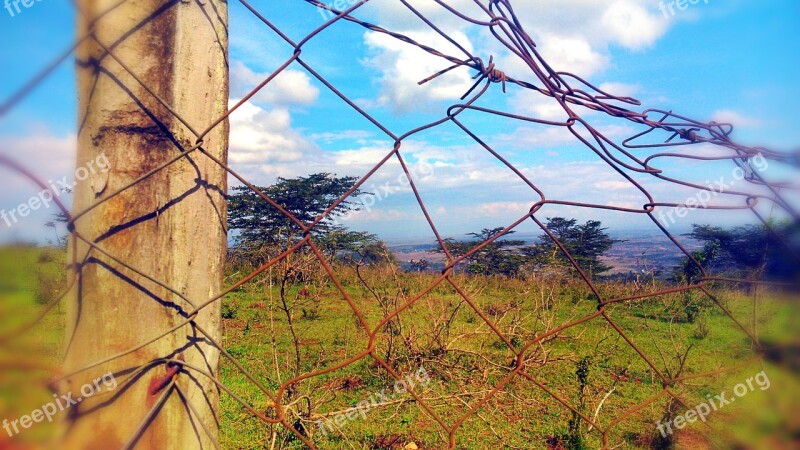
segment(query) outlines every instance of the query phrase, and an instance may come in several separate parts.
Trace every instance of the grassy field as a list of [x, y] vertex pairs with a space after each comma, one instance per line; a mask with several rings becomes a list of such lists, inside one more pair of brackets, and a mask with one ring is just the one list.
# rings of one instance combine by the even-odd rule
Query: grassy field
[[[0, 253], [0, 332], [0, 418], [9, 420], [27, 414], [50, 400], [52, 395], [47, 389], [47, 383], [58, 369], [64, 327], [65, 307], [56, 306], [46, 315], [38, 326], [23, 333], [18, 333], [41, 312], [44, 304], [53, 298], [66, 283], [62, 252], [53, 249], [1, 248]], [[41, 424], [18, 437], [23, 444], [39, 442], [53, 431], [52, 427]], [[4, 430], [0, 435], [0, 448], [4, 448], [3, 441], [7, 437]]]
[[[707, 424], [697, 421], [676, 433], [678, 448], [729, 448], [734, 442], [754, 448], [796, 448], [794, 438], [800, 430], [800, 390], [793, 353], [769, 351], [764, 359], [756, 361], [751, 340], [720, 307], [704, 297], [674, 294], [652, 299], [608, 305], [607, 314], [664, 376], [671, 379], [731, 368], [714, 376], [690, 379], [671, 387], [691, 408], [725, 391], [730, 399], [736, 386], [765, 369], [770, 388], [756, 387], [736, 401], [710, 414]], [[268, 273], [223, 299], [224, 347], [269, 389], [275, 391], [294, 376], [324, 371], [355, 357], [368, 348], [368, 334], [339, 291], [319, 274], [281, 289], [278, 277]], [[440, 420], [451, 427], [511, 373], [515, 354], [446, 281], [383, 326], [377, 334], [374, 354], [401, 375], [416, 381], [413, 388]], [[664, 389], [658, 375], [606, 319], [599, 317], [550, 335], [524, 353], [528, 375], [603, 428], [610, 427], [607, 444], [612, 448], [653, 448], [657, 422], [669, 408], [675, 415], [686, 409], [663, 396], [638, 409]], [[322, 449], [444, 448], [448, 440], [447, 432], [408, 393], [394, 392], [395, 379], [369, 355], [339, 369], [290, 384], [282, 400], [288, 418]], [[531, 380], [517, 376], [461, 424], [455, 436], [460, 449], [601, 448], [602, 436]], [[453, 280], [517, 350], [564, 324], [597, 313], [597, 303], [586, 287], [564, 274], [525, 281], [457, 275]], [[0, 350], [0, 414], [15, 418], [41, 404], [50, 395], [42, 387], [50, 375], [44, 367], [19, 369], [20, 364], [57, 365], [64, 321], [64, 309], [56, 307], [35, 330]], [[0, 286], [0, 337], [30, 319], [64, 282], [62, 255], [54, 250], [2, 248], [0, 255], [3, 277]], [[351, 267], [336, 267], [344, 289], [372, 331], [385, 317], [436, 281], [436, 274], [401, 274], [389, 267], [362, 269], [361, 278]], [[719, 301], [745, 328], [755, 328], [763, 346], [797, 343], [798, 308], [793, 298], [763, 290], [757, 294], [755, 313], [753, 295], [719, 285], [713, 290]], [[263, 424], [230, 396], [222, 395], [221, 444], [225, 449], [302, 448], [306, 447], [284, 429]], [[223, 383], [258, 411], [273, 414], [272, 401], [227, 360], [221, 368]], [[662, 287], [657, 281], [646, 285], [599, 284], [604, 299], [652, 292]], [[22, 438], [32, 442], [48, 432], [44, 426]], [[359, 413], [346, 411], [365, 402], [381, 403]], [[244, 269], [228, 273], [227, 284], [242, 277]], [[332, 418], [323, 432], [318, 422]], [[687, 321], [687, 310], [697, 317]]]

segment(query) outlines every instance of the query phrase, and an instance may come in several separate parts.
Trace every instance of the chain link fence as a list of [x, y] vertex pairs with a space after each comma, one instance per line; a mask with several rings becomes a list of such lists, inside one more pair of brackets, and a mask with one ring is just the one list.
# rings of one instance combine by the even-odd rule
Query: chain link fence
[[[55, 194], [50, 197], [67, 218], [71, 240], [91, 247], [90, 254], [113, 265], [122, 275], [162, 289], [193, 307], [175, 313], [174, 326], [79, 370], [88, 373], [188, 327], [221, 352], [225, 377], [191, 365], [174, 353], [157, 360], [142, 360], [120, 377], [120, 384], [145, 382], [139, 375], [160, 366], [166, 375], [148, 389], [158, 398], [124, 448], [136, 448], [138, 437], [170, 398], [179, 397], [187, 404], [187, 414], [197, 416], [198, 432], [208, 434], [220, 449], [212, 425], [204, 422], [175, 380], [185, 377], [207, 377], [217, 386], [227, 405], [256, 420], [255, 429], [265, 430], [254, 447], [358, 448], [341, 424], [328, 421], [338, 413], [313, 407], [307, 383], [321, 377], [327, 382], [357, 366], [385, 374], [388, 383], [405, 383], [406, 396], [377, 402], [384, 408], [415, 405], [430, 435], [426, 440], [390, 434], [372, 437], [374, 448], [480, 448], [488, 441], [514, 448], [566, 448], [568, 444], [554, 432], [551, 439], [527, 443], [492, 429], [493, 419], [506, 401], [517, 409], [515, 424], [523, 435], [532, 423], [547, 419], [524, 409], [530, 407], [518, 394], [558, 409], [553, 419], [585, 431], [598, 446], [616, 448], [621, 437], [615, 434], [620, 425], [647, 411], [694, 409], [695, 401], [685, 398], [681, 389], [743, 367], [739, 365], [684, 372], [690, 353], [678, 354], [676, 369], [666, 362], [676, 358], [654, 343], [644, 343], [653, 331], [614, 317], [626, 307], [677, 295], [694, 295], [707, 299], [747, 343], [751, 356], [741, 358], [741, 364], [756, 365], [787, 348], [762, 345], [756, 321], [749, 325], [733, 312], [719, 289], [732, 286], [746, 287], [755, 294], [768, 286], [791, 287], [761, 279], [736, 279], [707, 271], [703, 260], [670, 231], [662, 213], [678, 208], [715, 210], [720, 214], [746, 211], [752, 214], [798, 261], [793, 246], [764, 212], [764, 205], [796, 221], [796, 181], [770, 181], [753, 164], [759, 159], [787, 168], [788, 175], [796, 174], [797, 156], [734, 142], [730, 125], [698, 121], [669, 111], [641, 108], [638, 100], [604, 91], [575, 74], [560, 72], [548, 64], [514, 12], [514, 0], [475, 1], [484, 16], [473, 17], [442, 0], [433, 1], [457, 19], [489, 30], [496, 40], [530, 69], [526, 79], [510, 77], [489, 58], [468, 50], [407, 1], [398, 1], [457, 51], [455, 55], [358, 17], [367, 1], [354, 2], [342, 10], [315, 0], [297, 6], [324, 11], [325, 23], [297, 41], [270, 20], [269, 7], [238, 0], [292, 52], [279, 67], [216, 120], [195, 131], [136, 69], [115, 55], [115, 47], [101, 43], [92, 30], [16, 94], [0, 105], [0, 120], [14, 113], [14, 106], [34, 90], [83, 43], [93, 40], [151, 94], [148, 106], [165, 109], [194, 134], [195, 142], [175, 150], [169, 160], [119, 189], [103, 194], [90, 209], [72, 212]], [[152, 182], [154, 175], [171, 169], [189, 156], [207, 158], [286, 217], [298, 231], [298, 238], [276, 255], [247, 274], [238, 274], [213, 298], [186, 298], [180, 289], [163, 283], [156, 274], [143, 273], [105, 249], [99, 237], [79, 235], [72, 224], [139, 184]], [[394, 143], [379, 162], [313, 221], [302, 221], [229, 165], [204, 149], [204, 137], [227, 124], [227, 119], [289, 68], [300, 66]], [[333, 293], [324, 302], [344, 302], [362, 342], [356, 354], [345, 352], [337, 362], [284, 378], [252, 364], [253, 357], [270, 361], [274, 355], [245, 356], [237, 354], [193, 321], [199, 312], [256, 283], [266, 283], [272, 271], [291, 258], [304, 257], [326, 277], [322, 283]], [[433, 276], [394, 272], [386, 276], [398, 287], [405, 277], [424, 281], [424, 286], [406, 288], [390, 307], [368, 309], [342, 278], [341, 268], [324, 255], [313, 232], [344, 202], [368, 184], [391, 161], [397, 161], [445, 260], [444, 271]], [[372, 115], [303, 58], [304, 46], [322, 38], [325, 29], [348, 26], [363, 28], [440, 58], [444, 69], [419, 82], [432, 84], [449, 71], [466, 68], [474, 75], [474, 85], [438, 120], [402, 133]], [[426, 207], [425, 196], [404, 154], [406, 141], [427, 131], [448, 125], [458, 129], [530, 189], [529, 211], [467, 252], [455, 253]], [[501, 312], [488, 309], [479, 299], [482, 290], [461, 269], [475, 256], [527, 223], [532, 223], [552, 240], [595, 308], [526, 335], [509, 330]], [[642, 284], [632, 291], [610, 289], [596, 278], [546, 224], [542, 210], [550, 206], [603, 210], [649, 219], [685, 257], [697, 275], [683, 285]], [[642, 206], [628, 207], [576, 202], [548, 196], [548, 188], [527, 175], [482, 137], [486, 129], [467, 125], [462, 116], [468, 113], [565, 130], [647, 200]], [[459, 308], [483, 331], [469, 338], [487, 345], [495, 343], [502, 360], [478, 345], [472, 357], [485, 359], [492, 376], [478, 377], [484, 384], [467, 393], [459, 391], [459, 380], [448, 379], [436, 358], [418, 359], [415, 380], [384, 356], [384, 334], [396, 332], [397, 322], [417, 308], [430, 308], [430, 299], [443, 289], [451, 294], [458, 308], [445, 309], [454, 316]], [[561, 361], [547, 350], [555, 341], [598, 321], [606, 324], [621, 344], [612, 351], [632, 353], [631, 364], [650, 377], [651, 393], [606, 417], [602, 407], [631, 375], [619, 370], [611, 386], [592, 387], [586, 376], [586, 360], [572, 380], [572, 361]], [[665, 173], [658, 164], [667, 161], [728, 161], [743, 179], [734, 191], [716, 192], [713, 187]], [[478, 106], [493, 91], [527, 90], [555, 103], [563, 110], [566, 120], [548, 120]], [[671, 184], [730, 201], [726, 207], [660, 201], [655, 194]], [[4, 333], [0, 341], [6, 343], [34, 331], [63, 303], [63, 295], [44, 305], [39, 316]], [[591, 124], [596, 114], [610, 117], [644, 130], [627, 139], [617, 141]], [[46, 191], [53, 187], [5, 155], [0, 162]], [[551, 381], [547, 365], [570, 375], [568, 389]], [[64, 295], [78, 282], [86, 265], [73, 263], [78, 270], [70, 275]], [[512, 284], [524, 297], [542, 280]], [[488, 437], [482, 441], [472, 434], [476, 421], [486, 424]], [[730, 437], [723, 421], [705, 423], [715, 433]], [[346, 378], [331, 391], [362, 383], [358, 378]], [[600, 394], [590, 408], [584, 403], [587, 390]], [[152, 11], [155, 16], [173, 7], [170, 2]], [[122, 0], [99, 17], [109, 14], [129, 0]], [[346, 436], [330, 444], [328, 433]], [[225, 376], [238, 380], [236, 387], [230, 386]], [[259, 406], [245, 398], [264, 398]], [[444, 387], [430, 391], [428, 381]], [[185, 7], [207, 7], [201, 1]], [[511, 421], [506, 409], [502, 421]], [[58, 376], [63, 381], [76, 373]], [[702, 366], [702, 360], [687, 366]]]

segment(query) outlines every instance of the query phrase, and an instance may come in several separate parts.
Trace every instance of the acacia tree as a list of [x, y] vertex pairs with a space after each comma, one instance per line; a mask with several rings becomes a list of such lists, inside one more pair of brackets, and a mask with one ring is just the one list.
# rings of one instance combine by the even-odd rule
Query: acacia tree
[[[693, 231], [685, 235], [703, 243], [703, 249], [693, 254], [705, 268], [735, 276], [760, 278], [764, 276], [775, 279], [792, 280], [798, 277], [798, 265], [797, 256], [800, 245], [800, 227], [796, 224], [778, 223], [771, 225], [772, 230], [763, 225], [745, 225], [728, 229], [707, 225], [693, 224]], [[700, 269], [687, 258], [683, 261], [676, 274], [680, 280], [690, 283], [701, 277]], [[789, 242], [788, 247], [782, 242]]]
[[[674, 280], [688, 286], [701, 280], [704, 275], [703, 269], [737, 278], [769, 279], [794, 282], [795, 286], [800, 283], [799, 262], [797, 258], [798, 250], [798, 225], [785, 223], [772, 224], [772, 230], [763, 225], [746, 225], [728, 229], [707, 225], [693, 224], [693, 231], [684, 235], [703, 243], [703, 248], [692, 252], [693, 260], [685, 257], [674, 273]], [[683, 307], [687, 322], [693, 323], [699, 316], [706, 305], [698, 299], [695, 291], [690, 290], [683, 293]], [[760, 285], [746, 286], [757, 295]], [[789, 242], [788, 247], [782, 242]]]
[[[255, 248], [273, 247], [277, 244], [292, 244], [303, 237], [301, 228], [278, 209], [266, 202], [263, 198], [246, 186], [232, 187], [233, 194], [229, 195], [229, 228], [238, 232], [235, 238], [238, 247]], [[307, 224], [312, 222], [351, 188], [358, 179], [354, 177], [340, 177], [327, 173], [319, 173], [291, 179], [279, 178], [274, 185], [257, 188], [263, 193], [302, 222]], [[323, 220], [311, 232], [316, 236], [323, 236], [335, 231], [345, 229], [336, 223], [337, 219], [360, 208], [353, 198], [365, 194], [357, 189], [350, 197], [342, 202]]]
[[[581, 225], [578, 224], [576, 219], [568, 219], [560, 217], [547, 218], [546, 227], [559, 241], [583, 270], [587, 271], [590, 276], [596, 276], [609, 271], [612, 268], [601, 261], [601, 256], [611, 249], [614, 244], [622, 241], [613, 239], [607, 234], [600, 221], [590, 220]], [[538, 243], [526, 250], [530, 258], [535, 261], [535, 266], [551, 265], [555, 264], [566, 265], [570, 263], [564, 253], [548, 235], [540, 236]]]
[[[549, 266], [569, 264], [567, 258], [548, 235], [544, 235], [535, 243], [529, 246], [525, 241], [504, 238], [515, 231], [511, 231], [504, 236], [490, 243], [474, 254], [467, 258], [467, 272], [471, 274], [488, 275], [501, 275], [509, 277], [522, 277], [530, 266], [535, 271]], [[575, 219], [556, 217], [547, 219], [547, 227], [569, 252], [579, 265], [593, 275], [605, 273], [612, 268], [603, 263], [600, 259], [618, 240], [610, 238], [599, 221], [589, 221], [580, 226]], [[446, 238], [445, 243], [449, 251], [456, 257], [466, 254], [473, 248], [497, 235], [504, 228], [499, 227], [491, 229], [483, 229], [479, 232], [467, 234], [475, 239], [458, 241]], [[433, 252], [444, 253], [440, 247]]]
[[[518, 277], [522, 266], [525, 261], [525, 257], [520, 249], [525, 243], [524, 241], [501, 238], [490, 243], [479, 251], [467, 258], [467, 272], [474, 275], [501, 275], [509, 277]], [[467, 253], [473, 248], [490, 239], [502, 231], [503, 227], [489, 229], [483, 229], [479, 232], [466, 234], [474, 238], [466, 241], [457, 241], [453, 239], [446, 239], [445, 244], [450, 252], [457, 257], [461, 256]], [[443, 253], [441, 247], [433, 250], [438, 253]], [[515, 232], [511, 231], [506, 236]]]
[[[229, 215], [228, 220], [229, 228], [237, 232], [235, 239], [236, 249], [252, 264], [260, 265], [273, 258], [303, 239], [303, 230], [283, 213], [248, 187], [234, 187], [228, 198]], [[359, 178], [353, 177], [341, 177], [328, 173], [318, 173], [307, 176], [289, 179], [280, 177], [274, 185], [257, 188], [264, 194], [303, 223], [310, 224], [353, 187]], [[302, 373], [300, 340], [296, 327], [295, 311], [302, 309], [313, 309], [319, 301], [319, 292], [303, 288], [304, 295], [289, 296], [289, 288], [295, 283], [307, 283], [325, 276], [319, 267], [316, 255], [307, 247], [302, 247], [283, 259], [276, 267], [275, 280], [278, 286], [280, 302], [279, 309], [285, 314], [295, 349], [295, 369], [297, 374]], [[359, 250], [377, 242], [377, 237], [368, 233], [350, 231], [338, 223], [339, 219], [351, 212], [358, 211], [361, 204], [355, 198], [366, 194], [357, 189], [346, 199], [340, 203], [310, 231], [316, 244], [331, 263], [339, 256], [352, 255]]]

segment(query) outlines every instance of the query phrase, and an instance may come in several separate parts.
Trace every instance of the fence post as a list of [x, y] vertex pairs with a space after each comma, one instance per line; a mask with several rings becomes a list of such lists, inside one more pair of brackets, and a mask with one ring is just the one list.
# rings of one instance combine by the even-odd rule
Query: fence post
[[[94, 39], [85, 40], [76, 51], [79, 101], [77, 167], [90, 169], [90, 177], [74, 186], [74, 213], [104, 201], [75, 222], [75, 231], [124, 264], [74, 238], [69, 249], [79, 281], [69, 298], [65, 368], [68, 374], [138, 346], [182, 323], [193, 308], [181, 296], [198, 305], [221, 292], [226, 248], [226, 175], [223, 169], [199, 151], [192, 151], [199, 133], [226, 112], [228, 97], [228, 25], [227, 2], [219, 0], [177, 1], [131, 0], [114, 7], [118, 0], [79, 0], [79, 36], [93, 29]], [[219, 376], [219, 352], [195, 326], [185, 326], [140, 349], [69, 378], [59, 389], [80, 398], [82, 387], [111, 372], [119, 385], [107, 394], [93, 396], [70, 408], [70, 426], [60, 448], [111, 450], [130, 446], [138, 448], [187, 449], [212, 448], [218, 433], [219, 388], [205, 375], [188, 366]], [[203, 138], [203, 149], [223, 162], [227, 160], [228, 124], [226, 120]], [[196, 315], [194, 322], [216, 340], [221, 340], [220, 305], [217, 301]], [[117, 191], [183, 152], [189, 154], [122, 192]], [[184, 357], [187, 365], [173, 378], [165, 359]], [[174, 293], [130, 269], [164, 283], [182, 295]], [[99, 383], [103, 391], [113, 383]], [[146, 364], [144, 373], [136, 370]]]

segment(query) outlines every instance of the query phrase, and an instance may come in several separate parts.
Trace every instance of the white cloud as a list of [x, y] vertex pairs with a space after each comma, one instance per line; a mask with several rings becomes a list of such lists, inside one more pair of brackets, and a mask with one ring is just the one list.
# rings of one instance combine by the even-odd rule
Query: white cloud
[[[42, 182], [48, 184], [66, 177], [70, 181], [75, 179], [76, 163], [77, 137], [72, 133], [62, 136], [55, 135], [43, 125], [33, 125], [26, 130], [24, 135], [0, 137], [0, 154], [10, 159], [30, 172]], [[52, 215], [60, 210], [51, 204], [49, 208], [32, 209], [31, 214], [8, 227], [5, 222], [0, 222], [0, 242], [4, 242], [25, 239], [40, 241], [44, 238], [49, 239], [54, 237], [53, 231], [45, 227], [45, 223], [52, 220]], [[42, 188], [26, 177], [6, 166], [0, 164], [0, 177], [3, 181], [3, 188], [0, 192], [0, 210], [11, 211], [41, 192]], [[61, 200], [68, 208], [71, 202], [68, 197], [59, 194]]]
[[[312, 84], [310, 76], [304, 72], [287, 68], [278, 75], [264, 87], [253, 97], [252, 101], [284, 106], [291, 105], [312, 105], [319, 96], [319, 89]], [[241, 98], [266, 79], [271, 74], [255, 72], [240, 61], [233, 61], [230, 70], [232, 96]]]
[[[75, 134], [71, 133], [65, 136], [56, 136], [43, 126], [36, 125], [27, 130], [25, 136], [0, 136], [0, 154], [8, 157], [29, 170], [45, 181], [53, 179], [59, 179], [65, 176], [72, 176], [76, 168], [77, 138]], [[11, 187], [4, 183], [5, 188]], [[12, 177], [4, 177], [5, 180]], [[32, 189], [39, 190], [31, 186]]]
[[497, 202], [489, 202], [476, 205], [470, 208], [473, 214], [480, 216], [493, 217], [500, 215], [505, 215], [510, 213], [516, 216], [523, 214], [530, 209], [534, 202], [527, 203], [518, 201], [501, 201]]
[[[670, 21], [661, 14], [658, 8], [660, 0], [617, 0], [602, 2], [594, 0], [542, 0], [535, 2], [520, 2], [513, 4], [518, 18], [537, 45], [537, 49], [554, 70], [572, 72], [588, 80], [611, 65], [610, 47], [616, 45], [636, 52], [654, 45], [667, 31]], [[389, 36], [367, 31], [365, 41], [374, 54], [363, 62], [378, 70], [377, 84], [381, 85], [381, 94], [374, 104], [390, 107], [396, 111], [425, 108], [426, 102], [459, 98], [471, 84], [468, 71], [463, 70], [434, 81], [435, 86], [417, 86], [417, 82], [446, 67], [448, 63]], [[485, 61], [494, 54], [498, 68], [512, 77], [539, 83], [530, 68], [495, 39], [485, 27], [475, 26], [457, 17], [436, 3], [425, 0], [416, 0], [409, 2], [446, 33]], [[372, 14], [381, 25], [457, 57], [463, 57], [461, 52], [433, 31], [397, 1], [378, 0], [363, 12]], [[564, 116], [558, 105], [542, 102], [532, 105], [530, 95], [512, 99], [512, 106], [548, 118]], [[486, 20], [486, 16], [470, 0], [454, 0], [447, 4], [477, 19]]]
[[289, 113], [286, 109], [274, 108], [268, 111], [247, 102], [234, 112], [231, 116], [230, 154], [229, 159], [236, 164], [263, 163], [297, 161], [302, 158], [304, 149], [312, 146], [302, 136], [291, 128], [291, 121]]
[[363, 130], [346, 130], [338, 132], [328, 132], [314, 133], [309, 136], [311, 139], [328, 143], [345, 140], [351, 140], [359, 142], [364, 142], [369, 138], [373, 136], [373, 133]]
[[618, 190], [627, 190], [633, 188], [634, 186], [633, 184], [627, 181], [621, 181], [606, 180], [595, 183], [594, 186], [595, 188], [603, 190], [617, 191]]
[[[555, 70], [575, 73], [583, 78], [589, 77], [606, 68], [609, 63], [609, 57], [593, 47], [591, 42], [580, 36], [566, 35], [556, 32], [542, 32], [537, 32], [539, 36], [538, 43], [542, 56]], [[526, 67], [525, 78], [529, 78], [533, 75], [530, 69]], [[513, 58], [519, 60], [518, 56]]]
[[[292, 126], [290, 112], [285, 108], [277, 107], [267, 110], [251, 103], [245, 103], [230, 115], [231, 128], [229, 158], [233, 167], [251, 181], [260, 184], [269, 184], [274, 182], [276, 177], [294, 177], [319, 172], [331, 172], [343, 176], [362, 176], [393, 150], [393, 144], [388, 141], [369, 142], [364, 146], [357, 139], [353, 148], [335, 151], [323, 151], [318, 145]], [[399, 166], [398, 161], [394, 158], [387, 163], [387, 167]], [[376, 173], [376, 179], [385, 178], [387, 170]], [[345, 138], [340, 135], [332, 134], [317, 138]], [[238, 100], [231, 100], [229, 104], [234, 105]], [[360, 137], [362, 133], [354, 133]]]
[[[525, 90], [517, 93], [510, 98], [509, 103], [513, 112], [532, 116], [534, 118], [555, 121], [566, 121], [568, 117], [563, 107], [555, 98], [549, 97], [534, 91]], [[571, 109], [576, 106], [570, 105]]]
[[[433, 55], [412, 45], [402, 42], [384, 34], [368, 31], [363, 38], [372, 55], [363, 62], [379, 73], [380, 93], [377, 102], [379, 106], [387, 106], [396, 111], [407, 111], [412, 109], [423, 109], [432, 106], [432, 102], [444, 100], [455, 101], [467, 91], [473, 82], [467, 69], [463, 67], [449, 72], [428, 83], [420, 86], [418, 82], [447, 67], [451, 63], [441, 58]], [[458, 55], [454, 46], [441, 36], [433, 31], [406, 31], [402, 33], [416, 40], [446, 53]], [[471, 52], [472, 46], [465, 34], [456, 31], [450, 36]]]
[[759, 119], [749, 117], [736, 111], [725, 109], [715, 111], [712, 115], [712, 120], [719, 123], [730, 124], [736, 127], [758, 128], [764, 125]]
[[543, 32], [580, 38], [591, 44], [592, 49], [604, 50], [608, 44], [617, 44], [632, 50], [638, 50], [651, 45], [666, 32], [670, 22], [660, 13], [658, 7], [660, 0], [643, 0], [639, 1], [627, 0], [600, 1], [594, 0], [542, 0], [535, 2], [520, 2], [514, 5], [521, 22], [535, 39], [543, 35], [537, 33]]
[[609, 4], [601, 19], [601, 23], [610, 33], [610, 40], [632, 50], [639, 50], [653, 45], [657, 39], [663, 35], [668, 27], [668, 23], [663, 16], [641, 5], [641, 2], [635, 2], [631, 0], [619, 0]]
[[604, 82], [598, 86], [600, 90], [616, 97], [635, 97], [641, 90], [641, 86], [637, 84], [630, 84], [615, 82]]

